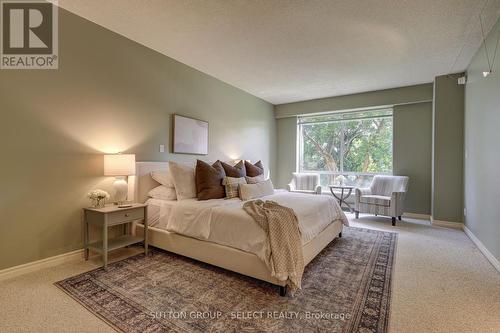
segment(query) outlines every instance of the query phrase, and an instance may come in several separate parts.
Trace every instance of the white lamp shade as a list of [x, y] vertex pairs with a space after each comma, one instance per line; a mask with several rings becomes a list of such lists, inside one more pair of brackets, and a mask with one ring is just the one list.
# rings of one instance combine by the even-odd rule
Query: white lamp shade
[[104, 176], [127, 176], [134, 175], [136, 171], [135, 160], [135, 154], [115, 154], [111, 155], [104, 155]]

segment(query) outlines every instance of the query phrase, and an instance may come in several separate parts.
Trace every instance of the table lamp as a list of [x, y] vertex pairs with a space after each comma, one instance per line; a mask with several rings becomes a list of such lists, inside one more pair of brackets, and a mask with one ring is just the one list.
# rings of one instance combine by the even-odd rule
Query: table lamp
[[104, 176], [115, 176], [115, 180], [113, 185], [115, 190], [115, 200], [119, 207], [124, 207], [127, 199], [128, 189], [127, 176], [135, 175], [136, 170], [135, 163], [135, 154], [114, 154], [112, 155], [104, 155]]

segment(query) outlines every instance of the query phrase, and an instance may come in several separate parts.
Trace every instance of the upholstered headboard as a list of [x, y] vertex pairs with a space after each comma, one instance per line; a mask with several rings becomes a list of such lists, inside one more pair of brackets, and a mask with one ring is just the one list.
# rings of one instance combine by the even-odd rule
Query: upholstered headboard
[[135, 202], [143, 203], [148, 199], [147, 195], [150, 190], [160, 185], [159, 183], [152, 179], [151, 175], [151, 171], [166, 170], [168, 166], [168, 162], [136, 162], [136, 175], [129, 177], [129, 198], [133, 197]]

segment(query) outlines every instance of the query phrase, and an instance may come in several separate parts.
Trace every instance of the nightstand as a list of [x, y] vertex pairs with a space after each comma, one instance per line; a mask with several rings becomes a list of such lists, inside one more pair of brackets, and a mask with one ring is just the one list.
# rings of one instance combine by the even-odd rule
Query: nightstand
[[[148, 254], [147, 223], [147, 205], [143, 204], [133, 204], [131, 207], [123, 208], [114, 205], [101, 208], [84, 208], [84, 238], [85, 260], [88, 260], [89, 254], [89, 250], [91, 249], [102, 254], [103, 264], [103, 268], [107, 269], [107, 262], [108, 252], [117, 249], [141, 242], [144, 242], [144, 253]], [[144, 220], [144, 238], [132, 235], [127, 231], [131, 229], [127, 227], [128, 224], [139, 220]], [[93, 224], [102, 228], [102, 241], [89, 243], [89, 224]], [[126, 234], [112, 239], [108, 239], [108, 228], [111, 226], [122, 225], [126, 224]]]

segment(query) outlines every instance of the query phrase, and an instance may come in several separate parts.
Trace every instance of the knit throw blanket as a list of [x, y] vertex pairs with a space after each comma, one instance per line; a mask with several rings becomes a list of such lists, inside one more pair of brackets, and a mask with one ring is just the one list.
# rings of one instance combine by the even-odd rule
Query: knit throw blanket
[[282, 281], [286, 281], [286, 283], [292, 293], [301, 287], [301, 281], [304, 268], [304, 262], [302, 249], [301, 236], [297, 217], [292, 209], [287, 207], [282, 206], [273, 201], [268, 201], [257, 200], [247, 202], [243, 205], [243, 209], [260, 225], [267, 234], [270, 243], [271, 257], [269, 261], [271, 266], [271, 275]]

